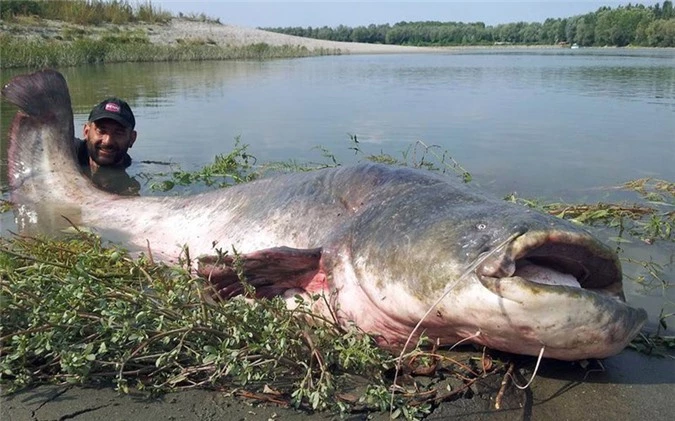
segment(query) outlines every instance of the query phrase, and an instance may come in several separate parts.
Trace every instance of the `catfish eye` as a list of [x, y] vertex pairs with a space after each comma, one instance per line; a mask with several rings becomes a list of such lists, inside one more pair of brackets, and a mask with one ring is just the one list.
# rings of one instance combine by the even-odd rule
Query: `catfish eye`
[[477, 229], [479, 230], [483, 230], [487, 228], [487, 225], [484, 223], [478, 223], [476, 226]]

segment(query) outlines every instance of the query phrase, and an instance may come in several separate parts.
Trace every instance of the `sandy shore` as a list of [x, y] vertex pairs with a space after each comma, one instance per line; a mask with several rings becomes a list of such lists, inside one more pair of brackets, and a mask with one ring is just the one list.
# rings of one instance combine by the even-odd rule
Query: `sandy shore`
[[[501, 411], [494, 408], [494, 399], [501, 377], [492, 377], [492, 382], [477, 386], [471, 399], [466, 397], [440, 403], [425, 419], [437, 421], [451, 419], [471, 421], [552, 420], [593, 420], [636, 421], [646, 419], [656, 421], [672, 419], [675, 408], [675, 380], [674, 359], [667, 357], [648, 357], [629, 350], [603, 361], [603, 371], [595, 364], [589, 372], [574, 364], [544, 359], [537, 377], [528, 391], [520, 391], [511, 386], [506, 390]], [[133, 392], [128, 395], [120, 395], [110, 386], [89, 387], [83, 386], [55, 386], [46, 385], [0, 397], [0, 419], [4, 421], [39, 421], [72, 419], [81, 421], [122, 420], [162, 421], [169, 420], [201, 421], [206, 420], [279, 420], [302, 421], [316, 420], [383, 421], [390, 419], [388, 412], [354, 413], [344, 415], [306, 412], [234, 396], [228, 393], [204, 390], [192, 390], [151, 397], [145, 393]]]
[[122, 25], [104, 24], [97, 26], [84, 26], [50, 20], [41, 20], [31, 23], [14, 24], [0, 21], [0, 31], [28, 39], [64, 39], [64, 34], [73, 33], [96, 39], [106, 35], [116, 34], [143, 35], [147, 36], [151, 43], [161, 45], [171, 45], [183, 42], [204, 42], [212, 45], [225, 46], [240, 46], [261, 43], [277, 46], [289, 45], [305, 47], [310, 50], [323, 49], [338, 51], [342, 54], [417, 53], [443, 50], [439, 48], [340, 42], [312, 39], [282, 34], [234, 25], [191, 21], [183, 19], [174, 19], [166, 24], [154, 24], [138, 23]]
[[150, 33], [150, 39], [152, 43], [163, 44], [175, 43], [177, 39], [190, 40], [208, 40], [213, 41], [218, 45], [229, 45], [236, 46], [263, 43], [276, 46], [286, 45], [303, 46], [309, 49], [327, 49], [338, 50], [344, 54], [409, 53], [414, 53], [434, 51], [438, 51], [438, 48], [356, 43], [341, 42], [321, 40], [299, 37], [232, 25], [208, 23], [174, 19], [168, 25], [156, 25]]

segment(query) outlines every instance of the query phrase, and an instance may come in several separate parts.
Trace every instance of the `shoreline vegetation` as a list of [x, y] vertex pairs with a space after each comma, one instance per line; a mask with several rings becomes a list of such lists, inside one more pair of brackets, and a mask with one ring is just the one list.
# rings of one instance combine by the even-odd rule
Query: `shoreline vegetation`
[[252, 60], [363, 53], [388, 53], [429, 51], [413, 47], [336, 42], [304, 38], [224, 24], [203, 14], [179, 14], [175, 16], [147, 2], [133, 6], [127, 1], [76, 0], [72, 1], [20, 1], [3, 2], [0, 11], [0, 69], [58, 67], [100, 63], [223, 60], [241, 59]]
[[327, 49], [309, 49], [303, 46], [288, 45], [276, 46], [265, 43], [257, 43], [244, 46], [216, 46], [206, 41], [189, 41], [175, 45], [154, 45], [142, 37], [117, 36], [113, 35], [99, 40], [82, 38], [69, 42], [38, 40], [27, 41], [0, 35], [0, 43], [2, 43], [2, 64], [0, 68], [29, 68], [60, 67], [99, 63], [144, 62], [221, 60], [262, 60], [278, 58], [290, 58], [339, 54], [339, 51]]
[[675, 47], [675, 14], [670, 0], [648, 7], [640, 5], [615, 8], [603, 7], [596, 12], [564, 19], [548, 19], [543, 23], [528, 23], [522, 22], [491, 26], [482, 23], [440, 22], [408, 22], [352, 28], [342, 25], [335, 28], [245, 28], [224, 24], [203, 14], [179, 14], [175, 16], [148, 2], [132, 5], [126, 1], [81, 0], [69, 1], [20, 0], [3, 3], [0, 13], [0, 69], [58, 67], [100, 63], [219, 60], [245, 59], [254, 60], [347, 54], [404, 53], [437, 51], [441, 48], [492, 47], [496, 46], [553, 48], [568, 47], [573, 43], [582, 46], [636, 46]]
[[665, 0], [662, 4], [658, 3], [651, 6], [630, 3], [616, 8], [602, 7], [595, 12], [564, 18], [549, 18], [542, 22], [518, 22], [488, 26], [482, 22], [443, 22], [433, 21], [399, 22], [393, 25], [386, 24], [351, 27], [341, 25], [337, 27], [278, 27], [261, 29], [285, 34], [326, 40], [397, 45], [445, 47], [449, 46], [506, 45], [548, 45], [592, 47], [675, 47], [675, 13], [671, 0]]

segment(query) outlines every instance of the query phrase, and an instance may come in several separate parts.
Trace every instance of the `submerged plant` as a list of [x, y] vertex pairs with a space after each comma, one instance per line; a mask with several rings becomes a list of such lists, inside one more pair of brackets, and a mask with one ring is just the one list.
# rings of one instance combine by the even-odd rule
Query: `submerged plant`
[[207, 165], [196, 171], [189, 172], [179, 169], [170, 173], [144, 174], [151, 182], [150, 189], [167, 192], [177, 186], [186, 186], [194, 184], [202, 184], [208, 187], [216, 187], [221, 188], [257, 179], [260, 174], [254, 168], [256, 157], [249, 153], [247, 144], [241, 144], [240, 139], [236, 138], [233, 150], [226, 154], [216, 155], [213, 163]]
[[1, 199], [0, 200], [0, 213], [2, 213], [10, 211], [12, 208], [12, 203], [7, 200]]
[[459, 175], [465, 183], [471, 182], [472, 178], [471, 174], [464, 168], [451, 156], [447, 150], [441, 150], [441, 147], [437, 145], [427, 145], [424, 141], [418, 140], [408, 146], [406, 150], [401, 152], [402, 158], [400, 159], [382, 151], [378, 154], [367, 154], [361, 148], [357, 135], [350, 133], [349, 138], [352, 145], [348, 148], [354, 151], [356, 155], [361, 155], [367, 160], [371, 162], [393, 165], [398, 165], [421, 169], [448, 175], [452, 174]]
[[623, 237], [626, 233], [636, 237], [649, 244], [657, 240], [672, 240], [675, 223], [675, 212], [662, 207], [660, 203], [611, 203], [579, 204], [557, 203], [545, 203], [536, 200], [521, 198], [513, 193], [506, 196], [505, 200], [524, 205], [566, 219], [579, 224], [604, 226], [616, 229], [618, 235], [612, 239], [618, 242], [631, 242]]

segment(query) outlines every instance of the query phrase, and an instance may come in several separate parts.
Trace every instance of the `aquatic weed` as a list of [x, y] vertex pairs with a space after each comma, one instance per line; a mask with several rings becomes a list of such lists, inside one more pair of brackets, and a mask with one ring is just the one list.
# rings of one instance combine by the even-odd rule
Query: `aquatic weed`
[[4, 199], [0, 199], [0, 213], [2, 213], [10, 211], [13, 207], [12, 203], [9, 201]]
[[349, 140], [352, 145], [347, 148], [354, 151], [356, 155], [363, 156], [367, 161], [391, 165], [407, 166], [413, 168], [424, 169], [429, 171], [447, 175], [452, 174], [459, 175], [465, 183], [471, 182], [472, 178], [471, 174], [449, 154], [448, 150], [441, 150], [441, 147], [437, 145], [428, 145], [420, 139], [409, 145], [407, 149], [401, 152], [402, 158], [397, 158], [389, 154], [382, 151], [377, 154], [368, 154], [363, 151], [359, 140], [357, 134], [349, 134]]
[[[166, 192], [177, 186], [186, 186], [199, 183], [209, 187], [215, 187], [222, 188], [256, 179], [260, 175], [254, 169], [257, 159], [249, 153], [247, 144], [242, 144], [239, 137], [237, 137], [233, 148], [229, 153], [216, 155], [213, 163], [207, 165], [196, 171], [184, 171], [179, 169], [171, 173], [145, 174], [144, 176], [152, 181], [149, 188]], [[156, 181], [156, 179], [168, 177], [167, 179]]]
[[649, 244], [657, 240], [669, 241], [673, 238], [673, 228], [675, 224], [675, 212], [662, 207], [660, 203], [651, 202], [635, 203], [604, 203], [600, 202], [592, 204], [549, 203], [539, 200], [518, 197], [514, 192], [505, 197], [506, 201], [520, 204], [582, 225], [599, 225], [616, 229], [618, 235], [612, 238], [615, 242], [631, 241], [624, 238], [624, 234], [629, 234]]

